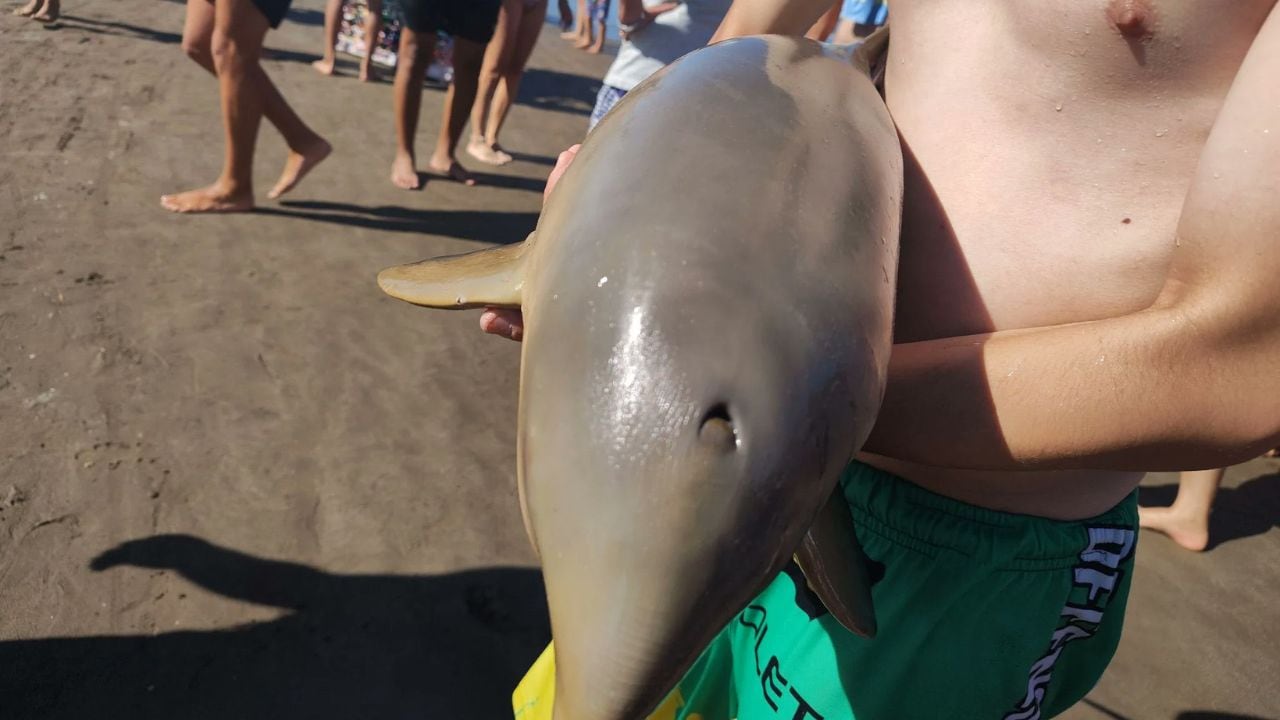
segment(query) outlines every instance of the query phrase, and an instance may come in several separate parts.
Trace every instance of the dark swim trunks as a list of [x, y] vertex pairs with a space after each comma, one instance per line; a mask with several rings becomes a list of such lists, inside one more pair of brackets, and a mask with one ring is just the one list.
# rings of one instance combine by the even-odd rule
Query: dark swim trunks
[[502, 0], [401, 0], [405, 25], [416, 33], [443, 31], [451, 36], [486, 45], [494, 34]]
[[287, 14], [292, 0], [252, 0], [254, 5], [268, 20], [271, 28], [278, 28], [281, 23]]

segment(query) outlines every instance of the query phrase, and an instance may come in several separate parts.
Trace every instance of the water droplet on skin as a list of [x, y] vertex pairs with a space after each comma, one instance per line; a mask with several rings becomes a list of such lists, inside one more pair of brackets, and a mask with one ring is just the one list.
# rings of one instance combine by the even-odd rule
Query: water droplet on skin
[[1214, 179], [1218, 179], [1221, 177], [1220, 173], [1216, 172], [1213, 173], [1213, 177]]
[[1163, 130], [1159, 130], [1155, 131], [1155, 136], [1158, 137], [1163, 137], [1168, 133], [1168, 129], [1161, 129]]
[[596, 287], [601, 287], [608, 282], [608, 280], [607, 276], [602, 276], [598, 282]]
[[1063, 108], [1063, 104], [1059, 102], [1055, 106], [1055, 111], [1060, 112]]

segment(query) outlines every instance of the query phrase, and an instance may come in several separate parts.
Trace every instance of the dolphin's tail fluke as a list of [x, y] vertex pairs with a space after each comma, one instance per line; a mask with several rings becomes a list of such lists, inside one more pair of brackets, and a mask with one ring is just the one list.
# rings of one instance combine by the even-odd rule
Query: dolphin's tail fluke
[[460, 309], [490, 306], [520, 307], [524, 281], [524, 261], [533, 237], [532, 233], [524, 242], [388, 268], [379, 273], [377, 280], [382, 290], [392, 296], [417, 305], [449, 309]]

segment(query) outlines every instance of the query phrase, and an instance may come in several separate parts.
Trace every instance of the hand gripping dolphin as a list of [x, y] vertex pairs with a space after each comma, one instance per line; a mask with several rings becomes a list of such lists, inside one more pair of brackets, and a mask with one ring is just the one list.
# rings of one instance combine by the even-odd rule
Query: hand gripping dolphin
[[855, 633], [872, 634], [875, 629], [865, 566], [837, 480], [868, 435], [881, 403], [890, 346], [902, 191], [902, 156], [893, 123], [867, 74], [838, 53], [806, 40], [762, 36], [721, 43], [688, 55], [636, 88], [594, 130], [549, 198], [534, 233], [521, 244], [390, 268], [377, 278], [386, 293], [415, 304], [439, 308], [522, 307], [524, 320], [517, 446], [520, 500], [527, 529], [543, 565], [555, 647], [557, 720], [637, 720], [656, 707], [718, 631], [796, 555], [810, 584], [836, 618]]

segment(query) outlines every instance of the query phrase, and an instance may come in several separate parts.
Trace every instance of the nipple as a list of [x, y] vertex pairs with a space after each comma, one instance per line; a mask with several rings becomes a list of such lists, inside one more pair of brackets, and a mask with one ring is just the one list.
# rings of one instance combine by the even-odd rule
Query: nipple
[[1118, 29], [1122, 36], [1128, 39], [1148, 41], [1154, 34], [1154, 13], [1149, 0], [1110, 0], [1106, 11], [1109, 22]]

